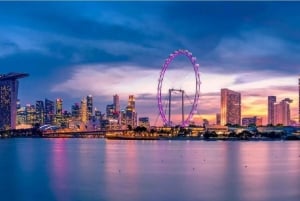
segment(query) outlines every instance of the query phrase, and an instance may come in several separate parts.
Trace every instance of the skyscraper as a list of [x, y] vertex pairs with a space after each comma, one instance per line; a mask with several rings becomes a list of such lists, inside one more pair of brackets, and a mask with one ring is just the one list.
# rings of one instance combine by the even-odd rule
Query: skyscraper
[[37, 123], [39, 123], [41, 125], [45, 124], [44, 123], [44, 102], [42, 100], [38, 100], [37, 102], [36, 100], [36, 119]]
[[118, 120], [118, 123], [120, 123], [120, 116], [121, 118], [120, 111], [120, 104], [119, 97], [116, 93], [113, 97], [114, 113], [114, 118]]
[[241, 94], [237, 92], [227, 89], [221, 89], [221, 125], [230, 124], [240, 124], [241, 122]]
[[133, 95], [130, 95], [128, 100], [128, 104], [126, 108], [126, 124], [131, 126], [132, 128], [136, 127], [137, 123], [137, 115], [135, 111], [135, 99]]
[[46, 99], [45, 100], [45, 124], [53, 124], [54, 122], [54, 101], [53, 101]]
[[109, 121], [110, 120], [114, 119], [114, 110], [115, 112], [114, 104], [110, 104], [106, 106], [106, 117]]
[[15, 129], [16, 127], [17, 106], [18, 86], [18, 79], [29, 76], [27, 75], [29, 74], [14, 73], [11, 73], [7, 74], [0, 74], [0, 130], [5, 129]]
[[81, 120], [83, 123], [87, 123], [88, 119], [87, 103], [87, 101], [85, 97], [81, 102], [80, 110], [80, 114]]
[[93, 115], [93, 99], [92, 95], [88, 95], [86, 98], [87, 106], [87, 116], [88, 120], [91, 120]]
[[71, 110], [71, 114], [73, 119], [75, 120], [79, 120], [80, 118], [80, 107], [78, 103], [74, 103], [76, 104], [72, 105]]
[[62, 104], [63, 106], [63, 100], [61, 98], [57, 98], [59, 99], [56, 99], [56, 105], [55, 109], [56, 107], [55, 117], [55, 121], [57, 125], [61, 124], [63, 117], [63, 109]]
[[26, 116], [26, 124], [28, 124], [34, 126], [35, 123], [37, 123], [36, 118], [36, 110], [35, 105], [27, 104], [25, 108]]
[[274, 105], [276, 102], [276, 96], [268, 96], [268, 124], [270, 124], [274, 125], [275, 124], [274, 117], [275, 119], [274, 114]]
[[119, 97], [117, 94], [113, 96], [113, 103], [115, 107], [115, 113], [119, 114], [120, 112], [120, 104]]
[[291, 99], [287, 98], [276, 104], [274, 106], [274, 121], [275, 125], [280, 124], [286, 126], [290, 125], [290, 110], [289, 103], [293, 102], [292, 101]]

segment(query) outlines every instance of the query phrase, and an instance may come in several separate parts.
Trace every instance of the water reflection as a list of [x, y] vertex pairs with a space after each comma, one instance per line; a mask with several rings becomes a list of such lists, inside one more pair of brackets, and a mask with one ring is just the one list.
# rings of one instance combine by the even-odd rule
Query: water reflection
[[196, 141], [120, 141], [97, 139], [14, 139], [0, 141], [0, 179], [0, 187], [1, 200], [20, 201], [29, 201], [38, 199], [45, 201], [61, 200], [68, 201], [75, 201], [122, 200], [126, 201], [137, 200], [149, 201], [156, 200], [179, 200], [248, 201], [256, 200], [269, 201], [279, 201], [283, 200], [298, 201], [300, 196], [300, 151], [299, 142], [230, 142], [218, 141], [214, 142]]

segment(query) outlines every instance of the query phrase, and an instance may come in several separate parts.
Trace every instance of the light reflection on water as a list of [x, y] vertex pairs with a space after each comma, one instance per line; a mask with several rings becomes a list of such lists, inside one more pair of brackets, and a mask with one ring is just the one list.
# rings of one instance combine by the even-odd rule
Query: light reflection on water
[[59, 200], [73, 201], [120, 200], [141, 200], [145, 201], [156, 200], [195, 200], [262, 201], [300, 201], [300, 145], [298, 141], [288, 142], [277, 141], [259, 142], [228, 142], [218, 141], [214, 142], [198, 141], [124, 141], [97, 139], [8, 139], [0, 141], [0, 194], [1, 200], [20, 201], [42, 200], [46, 201]]

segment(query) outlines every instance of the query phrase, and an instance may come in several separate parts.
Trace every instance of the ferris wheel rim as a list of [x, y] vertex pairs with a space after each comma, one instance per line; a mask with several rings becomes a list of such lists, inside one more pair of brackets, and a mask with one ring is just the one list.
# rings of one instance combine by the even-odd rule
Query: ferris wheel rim
[[197, 108], [199, 99], [200, 91], [200, 86], [201, 82], [200, 81], [200, 77], [198, 67], [199, 69], [199, 65], [196, 61], [196, 57], [193, 57], [193, 55], [190, 51], [186, 50], [179, 49], [170, 54], [168, 58], [165, 61], [163, 65], [161, 70], [160, 75], [158, 82], [157, 93], [157, 97], [159, 113], [162, 119], [164, 124], [168, 124], [169, 123], [166, 117], [162, 104], [161, 90], [165, 73], [167, 69], [170, 64], [177, 56], [182, 55], [187, 57], [193, 66], [196, 82], [195, 90], [194, 99], [191, 109], [186, 119], [182, 122], [182, 126], [187, 126], [194, 114]]

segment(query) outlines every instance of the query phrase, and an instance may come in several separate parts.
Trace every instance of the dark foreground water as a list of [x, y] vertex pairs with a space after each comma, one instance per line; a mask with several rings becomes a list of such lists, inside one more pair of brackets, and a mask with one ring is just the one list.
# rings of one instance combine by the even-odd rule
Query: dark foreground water
[[176, 201], [190, 200], [217, 201], [300, 201], [300, 141], [236, 142], [229, 142], [217, 141], [213, 142], [199, 141], [119, 141], [99, 139], [6, 139], [0, 141], [0, 201], [32, 201], [36, 200], [47, 201], [100, 201], [104, 200], [121, 201], [151, 201], [155, 200]]

